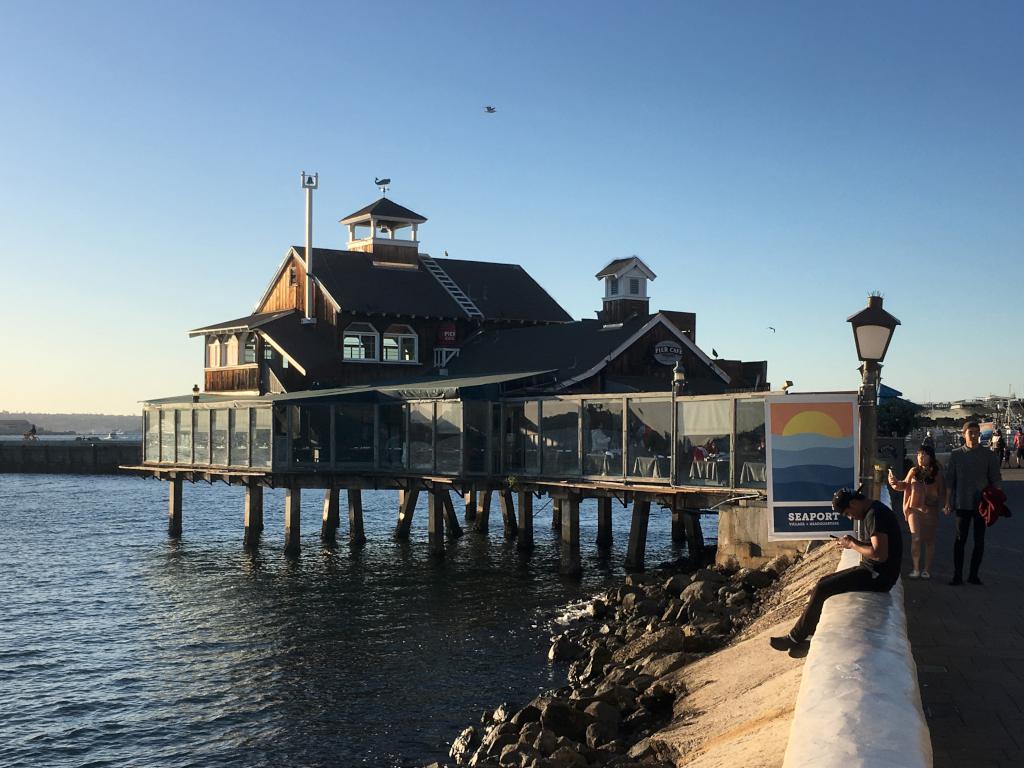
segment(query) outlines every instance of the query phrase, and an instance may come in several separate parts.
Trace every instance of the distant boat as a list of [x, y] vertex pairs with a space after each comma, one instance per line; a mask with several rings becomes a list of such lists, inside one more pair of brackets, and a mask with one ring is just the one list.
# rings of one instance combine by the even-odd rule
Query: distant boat
[[100, 439], [107, 440], [116, 440], [123, 439], [125, 434], [122, 430], [115, 430], [110, 432], [105, 436]]

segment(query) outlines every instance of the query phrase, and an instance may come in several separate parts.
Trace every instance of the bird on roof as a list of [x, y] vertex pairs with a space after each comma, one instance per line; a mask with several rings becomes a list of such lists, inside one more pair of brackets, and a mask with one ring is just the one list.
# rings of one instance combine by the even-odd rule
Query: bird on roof
[[717, 359], [718, 358], [718, 354], [716, 349], [713, 348], [712, 351], [712, 356]]
[[772, 326], [768, 326], [767, 329], [774, 333], [776, 332], [776, 329], [773, 327]]
[[493, 106], [491, 105], [487, 105], [483, 107], [485, 113], [490, 114], [496, 113], [497, 109]]

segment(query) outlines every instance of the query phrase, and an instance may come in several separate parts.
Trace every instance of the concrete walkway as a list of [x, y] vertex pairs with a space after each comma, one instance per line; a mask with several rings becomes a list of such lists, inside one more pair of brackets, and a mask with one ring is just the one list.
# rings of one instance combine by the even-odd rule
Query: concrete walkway
[[[985, 555], [979, 574], [985, 585], [947, 586], [952, 573], [953, 519], [944, 517], [940, 523], [933, 577], [930, 583], [905, 579], [910, 566], [908, 533], [904, 572], [905, 594], [911, 644], [917, 666], [923, 705], [930, 730], [936, 768], [1024, 766], [1024, 469], [1003, 470], [1004, 486], [1014, 518], [1002, 519], [987, 531]], [[973, 533], [965, 557], [969, 563]]]

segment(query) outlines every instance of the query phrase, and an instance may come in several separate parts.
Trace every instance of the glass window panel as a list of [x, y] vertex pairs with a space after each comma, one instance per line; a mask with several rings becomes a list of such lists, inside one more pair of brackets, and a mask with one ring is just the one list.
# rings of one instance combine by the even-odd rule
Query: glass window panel
[[491, 404], [483, 401], [468, 401], [463, 403], [463, 415], [465, 462], [466, 471], [472, 473], [486, 473], [488, 465], [488, 424], [491, 417]]
[[585, 401], [584, 406], [584, 475], [612, 475], [621, 476], [623, 472], [622, 449], [622, 400], [601, 400], [599, 401]]
[[271, 459], [272, 423], [271, 409], [267, 407], [255, 408], [250, 410], [251, 418], [250, 426], [251, 440], [251, 466], [259, 468], [269, 468]]
[[410, 469], [429, 472], [433, 470], [433, 414], [434, 404], [430, 402], [410, 403], [409, 423]]
[[677, 483], [684, 485], [702, 485], [725, 486], [730, 483], [731, 457], [731, 442], [733, 401], [728, 399], [696, 401], [679, 401], [677, 415]]
[[505, 420], [504, 432], [505, 438], [505, 466], [508, 471], [529, 474], [537, 474], [540, 470], [540, 451], [539, 422], [540, 404], [537, 400], [523, 403], [512, 403], [504, 406]]
[[736, 466], [738, 470], [737, 485], [742, 487], [759, 488], [766, 488], [765, 431], [765, 416], [764, 401], [759, 399], [737, 399], [736, 404]]
[[284, 407], [275, 407], [273, 411], [273, 463], [278, 466], [285, 466], [289, 461], [288, 422], [289, 410]]
[[195, 464], [208, 464], [210, 460], [210, 410], [196, 410], [192, 412], [193, 416], [193, 440], [194, 458], [193, 460]]
[[461, 438], [462, 406], [461, 402], [437, 402], [436, 407], [436, 435], [435, 439], [436, 453], [436, 471], [447, 474], [459, 474], [461, 470]]
[[337, 463], [371, 466], [374, 459], [373, 443], [374, 435], [374, 405], [370, 403], [362, 403], [348, 402], [335, 405], [335, 446]]
[[161, 449], [160, 454], [160, 460], [165, 463], [173, 463], [175, 456], [175, 411], [171, 409], [160, 410]]
[[242, 408], [230, 410], [231, 430], [230, 462], [232, 466], [249, 467], [249, 432], [250, 422], [249, 409]]
[[146, 462], [159, 462], [160, 458], [160, 411], [153, 409], [144, 410], [145, 425], [144, 458]]
[[292, 453], [293, 463], [304, 465], [330, 464], [331, 415], [330, 406], [319, 404], [291, 406]]
[[212, 410], [211, 434], [212, 458], [211, 463], [215, 465], [228, 465], [229, 426], [227, 410], [221, 409]]
[[668, 400], [629, 399], [628, 404], [627, 443], [627, 466], [629, 475], [637, 477], [670, 479], [671, 474], [670, 463], [671, 443], [672, 402]]
[[243, 352], [242, 363], [245, 364], [251, 364], [256, 362], [256, 334], [248, 334], [245, 338], [245, 343]]
[[192, 465], [192, 418], [191, 411], [185, 410], [180, 410], [176, 412], [176, 428], [177, 432], [176, 445], [176, 464]]
[[406, 429], [406, 406], [402, 404], [381, 404], [379, 408], [378, 439], [380, 466], [385, 469], [404, 469], [407, 465]]
[[543, 442], [542, 473], [547, 476], [580, 475], [578, 441], [579, 415], [579, 405], [576, 401], [546, 400], [542, 403], [541, 431]]

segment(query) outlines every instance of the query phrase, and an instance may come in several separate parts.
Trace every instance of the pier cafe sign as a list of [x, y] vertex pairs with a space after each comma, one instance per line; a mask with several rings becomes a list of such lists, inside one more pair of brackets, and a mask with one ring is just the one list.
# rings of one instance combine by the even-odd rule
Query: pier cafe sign
[[856, 394], [837, 393], [833, 394], [769, 396], [765, 399], [766, 473], [768, 492], [769, 540], [797, 540], [820, 539], [852, 533], [852, 521], [832, 510], [831, 499], [836, 490], [843, 487], [856, 488], [859, 475], [859, 415]]

